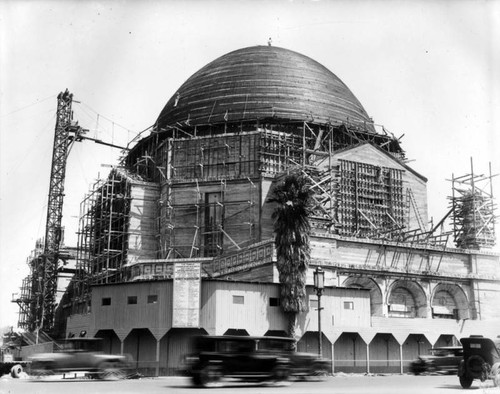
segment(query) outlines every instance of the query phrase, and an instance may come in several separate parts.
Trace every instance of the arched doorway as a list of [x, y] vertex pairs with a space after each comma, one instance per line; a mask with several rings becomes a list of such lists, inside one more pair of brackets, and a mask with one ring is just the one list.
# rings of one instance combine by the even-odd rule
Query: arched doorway
[[415, 282], [404, 280], [398, 280], [393, 283], [389, 290], [388, 303], [389, 317], [417, 318], [423, 318], [427, 317], [427, 301], [425, 293], [419, 284]]
[[383, 316], [383, 303], [382, 292], [380, 288], [376, 282], [372, 279], [367, 277], [359, 277], [351, 276], [344, 281], [343, 284], [344, 287], [370, 289], [370, 298], [371, 316]]
[[464, 291], [459, 285], [453, 284], [449, 284], [439, 283], [434, 290], [431, 303], [432, 309], [432, 318], [449, 319], [456, 319], [454, 320], [464, 319], [469, 317], [469, 311], [468, 300]]

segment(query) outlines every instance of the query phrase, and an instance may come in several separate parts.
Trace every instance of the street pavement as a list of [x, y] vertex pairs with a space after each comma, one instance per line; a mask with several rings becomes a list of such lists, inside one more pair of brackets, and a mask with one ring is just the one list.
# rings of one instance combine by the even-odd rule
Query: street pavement
[[[125, 394], [134, 393], [157, 394], [186, 394], [203, 392], [213, 394], [233, 394], [237, 390], [238, 394], [255, 394], [259, 393], [272, 394], [276, 393], [297, 394], [394, 394], [448, 394], [469, 392], [461, 388], [457, 377], [452, 375], [419, 376], [409, 375], [367, 375], [337, 374], [318, 382], [300, 381], [282, 383], [277, 385], [225, 382], [221, 387], [206, 389], [195, 388], [191, 386], [189, 379], [182, 377], [171, 377], [147, 378], [117, 381], [75, 380], [49, 380], [45, 381], [28, 379], [14, 379], [9, 376], [0, 377], [0, 394]], [[476, 394], [500, 394], [500, 387], [494, 387], [492, 381], [480, 382], [475, 380], [470, 390]]]

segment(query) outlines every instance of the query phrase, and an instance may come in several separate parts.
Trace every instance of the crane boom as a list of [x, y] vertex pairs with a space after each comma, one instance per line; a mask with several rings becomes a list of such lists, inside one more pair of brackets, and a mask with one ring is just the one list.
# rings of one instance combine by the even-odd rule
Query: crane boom
[[12, 301], [18, 303], [20, 308], [19, 327], [26, 328], [31, 332], [42, 330], [51, 334], [54, 328], [57, 290], [59, 273], [63, 271], [58, 262], [65, 261], [68, 257], [61, 252], [63, 204], [64, 198], [64, 187], [67, 159], [74, 142], [82, 141], [87, 139], [103, 145], [124, 150], [129, 149], [97, 139], [84, 136], [89, 131], [79, 126], [77, 122], [73, 122], [73, 95], [67, 90], [57, 95], [57, 108], [49, 188], [45, 237], [43, 245], [37, 243], [37, 251], [40, 246], [41, 252], [36, 254], [29, 262], [31, 274], [23, 281], [22, 296]]
[[49, 332], [53, 329], [57, 288], [59, 252], [61, 240], [61, 228], [64, 194], [64, 186], [67, 158], [73, 143], [81, 132], [81, 128], [72, 124], [72, 102], [73, 95], [66, 90], [57, 96], [57, 110], [52, 159], [48, 200], [44, 250], [41, 263], [41, 273], [43, 278], [39, 294], [41, 298], [38, 304], [37, 328]]

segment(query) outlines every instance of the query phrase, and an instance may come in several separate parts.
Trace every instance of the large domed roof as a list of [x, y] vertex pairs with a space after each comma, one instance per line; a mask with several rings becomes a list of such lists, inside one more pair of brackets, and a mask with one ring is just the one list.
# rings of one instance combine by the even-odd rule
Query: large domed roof
[[286, 121], [308, 121], [318, 123], [349, 123], [358, 125], [365, 124], [369, 131], [373, 131], [371, 120], [361, 104], [345, 84], [334, 74], [317, 62], [308, 57], [286, 49], [272, 46], [254, 46], [233, 51], [211, 62], [190, 77], [169, 100], [157, 119], [156, 125], [159, 129], [173, 124], [205, 125], [227, 121], [232, 122], [249, 120], [280, 119]]

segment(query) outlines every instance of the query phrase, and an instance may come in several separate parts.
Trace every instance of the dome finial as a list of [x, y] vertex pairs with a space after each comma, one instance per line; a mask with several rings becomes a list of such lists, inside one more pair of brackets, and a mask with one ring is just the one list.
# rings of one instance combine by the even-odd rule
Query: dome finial
[[269, 37], [268, 42], [268, 46], [271, 46], [272, 44], [272, 39], [273, 38]]

